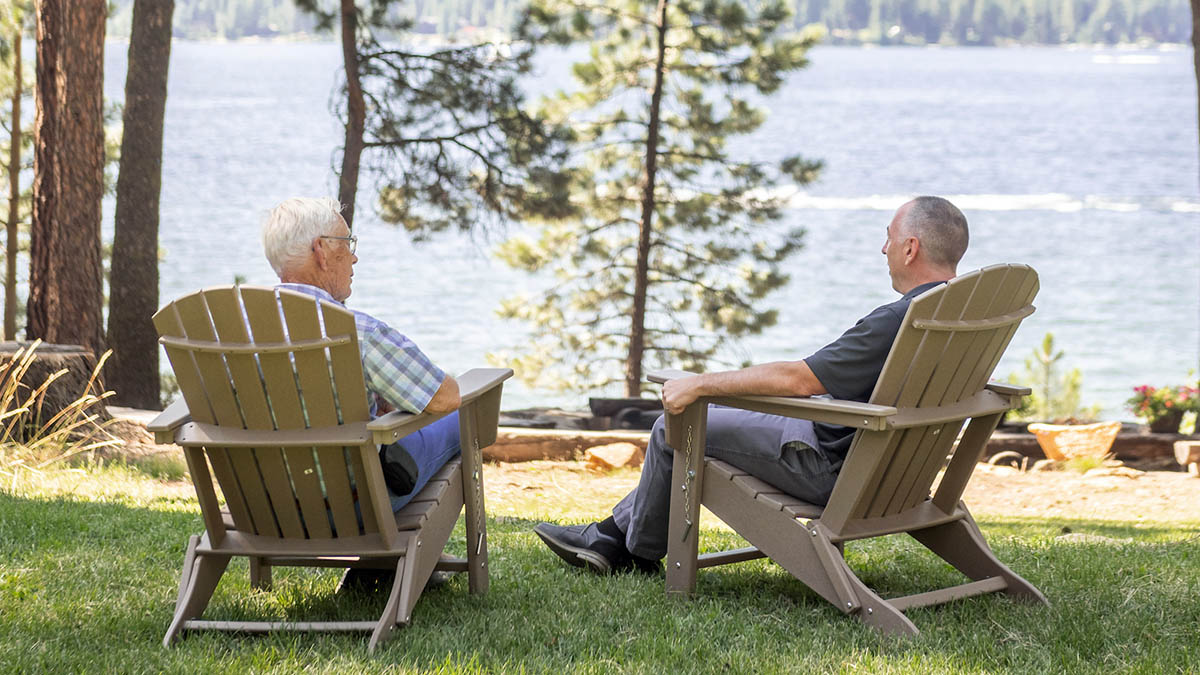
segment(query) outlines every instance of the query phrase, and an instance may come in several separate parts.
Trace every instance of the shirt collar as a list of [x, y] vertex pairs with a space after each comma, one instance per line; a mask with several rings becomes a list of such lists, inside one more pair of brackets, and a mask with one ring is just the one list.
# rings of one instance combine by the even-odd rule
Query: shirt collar
[[913, 299], [922, 293], [946, 282], [944, 281], [933, 281], [918, 285], [903, 295], [902, 299]]
[[277, 284], [276, 288], [296, 291], [310, 295], [326, 301], [332, 302], [344, 307], [345, 305], [335, 300], [329, 292], [321, 288], [307, 284], [286, 282], [288, 283], [283, 283]]

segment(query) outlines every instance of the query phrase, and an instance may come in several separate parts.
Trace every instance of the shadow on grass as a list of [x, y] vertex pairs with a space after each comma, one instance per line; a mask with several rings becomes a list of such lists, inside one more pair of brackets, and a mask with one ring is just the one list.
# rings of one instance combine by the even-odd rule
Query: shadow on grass
[[[160, 670], [375, 670], [392, 665], [404, 670], [561, 672], [664, 671], [804, 672], [852, 669], [909, 671], [1186, 670], [1200, 659], [1193, 629], [1200, 621], [1199, 542], [1177, 544], [1174, 555], [1162, 556], [1161, 547], [1097, 542], [1060, 545], [1054, 539], [1064, 526], [1112, 537], [1142, 537], [1161, 542], [1186, 540], [1187, 530], [1066, 521], [983, 521], [982, 526], [1001, 559], [1045, 591], [1052, 603], [1049, 609], [992, 596], [910, 613], [923, 634], [912, 640], [892, 641], [849, 619], [765, 559], [700, 572], [697, 596], [688, 602], [665, 597], [662, 578], [631, 575], [599, 578], [562, 564], [532, 533], [533, 520], [509, 517], [489, 521], [491, 591], [485, 596], [470, 596], [463, 574], [423, 596], [412, 622], [375, 656], [367, 656], [365, 635], [273, 634], [256, 638], [226, 634], [189, 634], [172, 650], [158, 646], [171, 616], [186, 536], [201, 530], [198, 514], [65, 499], [27, 499], [0, 493], [0, 662], [17, 671], [56, 671]], [[223, 579], [206, 618], [363, 619], [380, 614], [383, 596], [335, 595], [336, 570], [277, 569], [272, 593], [251, 592], [244, 563], [236, 563]], [[909, 539], [897, 538], [849, 546], [847, 558], [863, 579], [894, 595], [958, 581], [956, 574]], [[703, 529], [704, 548], [742, 545], [736, 535]], [[462, 554], [461, 524], [451, 551]]]

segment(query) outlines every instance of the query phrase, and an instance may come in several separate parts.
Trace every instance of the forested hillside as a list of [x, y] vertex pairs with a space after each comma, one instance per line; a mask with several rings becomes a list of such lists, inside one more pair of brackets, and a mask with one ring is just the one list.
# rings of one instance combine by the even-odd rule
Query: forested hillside
[[[988, 45], [1014, 42], [1049, 44], [1077, 42], [1110, 44], [1143, 40], [1159, 42], [1184, 42], [1190, 39], [1191, 21], [1188, 0], [794, 0], [796, 27], [814, 23], [825, 25], [832, 43], [924, 44], [929, 43]], [[192, 39], [231, 39], [312, 33], [315, 21], [296, 8], [292, 0], [176, 0], [175, 36]], [[417, 33], [457, 39], [489, 38], [507, 33], [525, 0], [413, 0], [403, 6]], [[127, 37], [132, 0], [116, 0], [108, 34]]]

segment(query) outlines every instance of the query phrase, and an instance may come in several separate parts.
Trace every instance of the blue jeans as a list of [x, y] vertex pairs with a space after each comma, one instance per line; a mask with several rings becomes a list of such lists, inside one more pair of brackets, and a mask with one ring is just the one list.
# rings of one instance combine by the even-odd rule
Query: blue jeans
[[418, 470], [414, 488], [409, 494], [397, 495], [388, 490], [393, 511], [398, 511], [408, 504], [425, 486], [431, 478], [450, 460], [459, 454], [461, 449], [460, 441], [459, 414], [455, 412], [431, 424], [396, 441], [414, 460]]

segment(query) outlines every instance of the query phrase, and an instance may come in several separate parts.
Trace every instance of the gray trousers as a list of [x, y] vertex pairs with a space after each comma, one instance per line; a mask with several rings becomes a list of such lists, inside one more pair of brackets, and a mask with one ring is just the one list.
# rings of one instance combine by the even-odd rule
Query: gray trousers
[[[806, 434], [797, 425], [811, 425], [811, 422], [717, 406], [709, 406], [705, 454], [729, 463], [787, 493], [810, 503], [822, 505], [828, 501], [842, 463], [840, 458], [829, 458], [824, 451], [795, 439]], [[635, 555], [650, 559], [660, 559], [666, 555], [673, 450], [665, 441], [664, 419], [660, 417], [653, 427], [638, 486], [613, 508], [614, 521], [626, 535], [626, 547]], [[807, 437], [813, 437], [809, 427]]]

